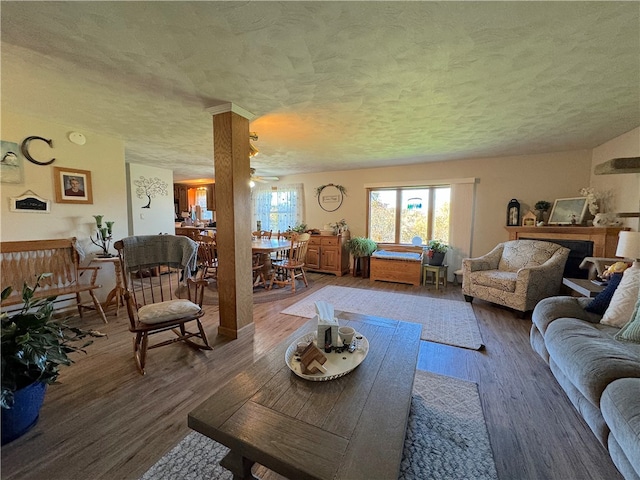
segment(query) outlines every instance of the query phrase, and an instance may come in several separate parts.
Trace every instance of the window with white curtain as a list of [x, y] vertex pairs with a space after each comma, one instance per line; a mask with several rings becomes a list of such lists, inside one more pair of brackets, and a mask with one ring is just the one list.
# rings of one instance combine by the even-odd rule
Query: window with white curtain
[[195, 205], [199, 206], [206, 211], [207, 207], [207, 188], [205, 187], [198, 187], [195, 191]]
[[304, 203], [303, 184], [294, 184], [273, 186], [267, 185], [257, 185], [251, 190], [253, 207], [253, 219], [252, 228], [257, 228], [257, 221], [261, 221], [261, 230], [270, 230], [275, 233], [279, 231], [285, 231], [290, 229], [303, 222], [304, 208]]

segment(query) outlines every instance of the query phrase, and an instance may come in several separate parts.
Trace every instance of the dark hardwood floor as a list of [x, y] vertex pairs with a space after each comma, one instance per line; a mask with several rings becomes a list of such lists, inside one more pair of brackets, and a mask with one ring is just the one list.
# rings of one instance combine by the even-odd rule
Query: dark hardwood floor
[[[433, 286], [420, 287], [364, 280], [348, 276], [338, 278], [331, 275], [311, 274], [314, 283], [304, 294], [254, 306], [255, 334], [252, 339], [230, 341], [217, 336], [218, 307], [208, 306], [205, 327], [216, 348], [210, 352], [195, 351], [179, 343], [148, 352], [147, 376], [139, 376], [132, 358], [132, 337], [127, 328], [128, 321], [123, 310], [117, 318], [108, 312], [109, 324], [105, 326], [97, 316], [87, 316], [82, 325], [108, 333], [108, 338], [97, 339], [85, 355], [76, 355], [74, 365], [63, 370], [58, 384], [49, 387], [38, 424], [25, 436], [2, 448], [1, 478], [14, 479], [136, 479], [189, 432], [186, 422], [188, 412], [217, 390], [230, 378], [309, 320], [280, 314], [283, 309], [327, 284], [339, 285], [462, 300], [460, 286], [451, 285], [437, 292]], [[500, 480], [523, 479], [621, 479], [606, 452], [577, 413], [554, 379], [545, 363], [530, 347], [528, 337], [531, 323], [529, 319], [521, 319], [511, 311], [476, 300], [473, 306], [487, 348], [480, 352], [422, 341], [418, 368], [473, 381], [478, 386]]]

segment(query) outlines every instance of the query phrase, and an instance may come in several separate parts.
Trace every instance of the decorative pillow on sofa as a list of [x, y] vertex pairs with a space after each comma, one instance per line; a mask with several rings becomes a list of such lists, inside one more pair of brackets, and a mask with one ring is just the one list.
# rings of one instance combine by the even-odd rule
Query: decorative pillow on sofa
[[637, 300], [640, 287], [640, 268], [636, 266], [624, 271], [622, 279], [614, 293], [609, 306], [606, 310], [600, 323], [620, 328], [627, 324], [631, 318]]
[[623, 274], [621, 273], [615, 273], [610, 278], [607, 287], [596, 296], [585, 308], [586, 311], [598, 314], [603, 315], [610, 304], [612, 298], [622, 278]]
[[629, 322], [616, 334], [614, 338], [618, 340], [637, 343], [640, 343], [640, 296], [635, 306], [635, 309]]

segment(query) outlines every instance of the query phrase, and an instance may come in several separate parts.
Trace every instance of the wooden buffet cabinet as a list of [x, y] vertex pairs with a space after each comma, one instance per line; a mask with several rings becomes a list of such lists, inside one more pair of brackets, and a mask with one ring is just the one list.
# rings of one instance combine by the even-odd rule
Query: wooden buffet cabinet
[[305, 262], [305, 267], [307, 270], [334, 274], [338, 277], [349, 273], [350, 264], [349, 259], [349, 253], [346, 247], [346, 242], [350, 237], [350, 233], [346, 232], [338, 235], [312, 235], [309, 242]]
[[509, 240], [514, 240], [522, 238], [529, 239], [554, 240], [564, 240], [589, 241], [593, 242], [593, 256], [611, 258], [615, 257], [618, 240], [618, 233], [629, 228], [615, 227], [580, 227], [570, 226], [564, 227], [560, 226], [556, 227], [552, 226], [536, 227], [516, 227], [505, 227], [509, 234]]

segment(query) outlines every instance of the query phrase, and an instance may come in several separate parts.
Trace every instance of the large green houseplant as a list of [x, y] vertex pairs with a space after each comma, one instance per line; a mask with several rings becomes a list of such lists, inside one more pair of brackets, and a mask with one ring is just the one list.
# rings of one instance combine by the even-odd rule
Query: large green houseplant
[[377, 243], [369, 238], [356, 236], [349, 239], [346, 243], [346, 247], [350, 254], [354, 257], [363, 257], [370, 256], [377, 248]]
[[[57, 380], [61, 366], [73, 363], [67, 354], [84, 350], [92, 341], [87, 339], [81, 344], [76, 343], [86, 338], [104, 336], [101, 332], [84, 330], [70, 326], [53, 318], [53, 303], [55, 297], [35, 299], [35, 293], [46, 274], [38, 276], [35, 286], [31, 287], [25, 284], [22, 291], [23, 308], [10, 315], [5, 312], [0, 314], [1, 330], [1, 393], [0, 404], [2, 408], [2, 444], [6, 443], [25, 433], [36, 423], [46, 387]], [[1, 299], [6, 299], [12, 291], [11, 286], [2, 290]], [[31, 403], [25, 406], [24, 399]]]
[[369, 238], [356, 236], [349, 239], [345, 244], [346, 248], [353, 257], [353, 276], [356, 276], [360, 272], [363, 278], [368, 278], [369, 276], [370, 257], [377, 248], [377, 243]]

